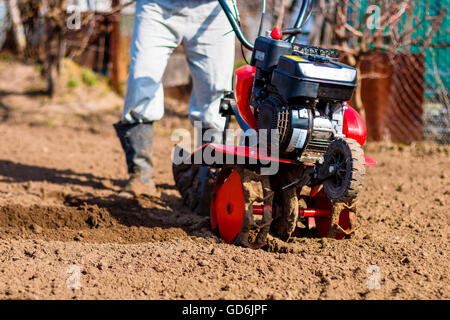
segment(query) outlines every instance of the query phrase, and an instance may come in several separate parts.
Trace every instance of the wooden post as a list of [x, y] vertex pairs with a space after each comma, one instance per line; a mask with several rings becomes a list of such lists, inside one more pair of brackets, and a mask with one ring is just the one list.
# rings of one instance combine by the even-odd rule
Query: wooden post
[[[325, 25], [323, 39], [322, 44], [325, 48], [331, 46], [333, 37], [333, 30], [336, 26], [331, 25], [330, 22], [327, 21]], [[329, 3], [328, 8], [327, 8], [330, 15], [334, 15], [337, 9], [336, 7], [336, 3], [332, 1], [332, 2]]]
[[281, 0], [280, 5], [280, 7], [278, 13], [279, 13], [277, 18], [276, 23], [275, 25], [281, 27], [279, 28], [283, 28], [284, 21], [286, 13], [287, 4], [287, 0]]
[[57, 69], [56, 56], [54, 53], [53, 43], [54, 37], [54, 33], [55, 29], [54, 22], [51, 18], [45, 18], [45, 51], [46, 57], [44, 66], [47, 82], [47, 86], [48, 94], [53, 98], [55, 95], [57, 85], [56, 81], [58, 74]]
[[[121, 90], [120, 85], [121, 66], [120, 47], [120, 11], [110, 16], [111, 29], [110, 40], [110, 66], [111, 85], [118, 93]], [[112, 10], [114, 11], [120, 9], [120, 0], [112, 0]]]
[[20, 11], [18, 7], [17, 0], [7, 0], [9, 15], [13, 26], [13, 30], [16, 43], [18, 52], [21, 55], [23, 55], [26, 45], [26, 40], [23, 26], [20, 14]]

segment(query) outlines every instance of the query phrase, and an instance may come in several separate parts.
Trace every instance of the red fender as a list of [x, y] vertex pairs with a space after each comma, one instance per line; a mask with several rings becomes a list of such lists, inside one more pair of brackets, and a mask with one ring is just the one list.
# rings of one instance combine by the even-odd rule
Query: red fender
[[[344, 115], [343, 128], [343, 132], [347, 137], [355, 140], [362, 146], [364, 145], [367, 139], [367, 129], [365, 123], [363, 119], [356, 110], [347, 104], [347, 110], [345, 110]], [[367, 156], [364, 156], [365, 160], [365, 166], [377, 166], [377, 161]]]
[[253, 111], [250, 106], [250, 102], [256, 68], [249, 65], [245, 65], [235, 70], [235, 78], [234, 89], [236, 104], [233, 108], [238, 122], [244, 131], [251, 129], [257, 130], [257, 122], [255, 117]]
[[343, 132], [347, 137], [356, 140], [362, 147], [365, 143], [367, 138], [367, 129], [364, 121], [357, 111], [353, 108], [347, 104], [348, 108], [345, 110], [344, 115], [343, 128]]

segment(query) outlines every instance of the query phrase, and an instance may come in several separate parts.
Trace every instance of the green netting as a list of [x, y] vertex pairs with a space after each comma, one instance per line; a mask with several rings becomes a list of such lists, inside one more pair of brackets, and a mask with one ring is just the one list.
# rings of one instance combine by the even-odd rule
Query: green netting
[[[450, 39], [450, 0], [421, 0], [417, 1], [413, 1], [413, 10], [414, 18], [411, 25], [418, 25], [417, 29], [412, 35], [413, 39], [419, 41], [427, 39], [432, 25], [430, 21], [424, 21], [423, 17], [432, 16], [438, 16], [443, 8], [447, 11], [439, 30], [432, 36], [431, 46], [424, 48], [420, 46], [412, 46], [408, 49], [414, 54], [424, 49], [425, 57], [425, 73], [424, 77], [425, 85], [425, 100], [423, 113], [425, 138], [433, 139], [445, 143], [450, 143], [450, 123], [448, 99], [448, 89], [450, 86], [450, 74], [449, 70], [450, 62], [450, 51], [449, 47]], [[377, 2], [373, 0], [354, 0], [350, 2], [350, 17], [356, 17], [355, 21], [348, 21], [354, 26], [358, 26], [369, 6]], [[406, 23], [408, 18], [405, 13], [402, 18], [402, 25]], [[400, 32], [403, 27], [399, 26]]]

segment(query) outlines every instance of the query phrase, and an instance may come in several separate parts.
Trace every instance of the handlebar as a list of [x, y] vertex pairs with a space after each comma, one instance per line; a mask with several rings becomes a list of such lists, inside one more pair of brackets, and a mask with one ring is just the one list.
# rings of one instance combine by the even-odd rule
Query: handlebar
[[[293, 28], [288, 28], [286, 34], [289, 34], [290, 36], [287, 41], [294, 43], [298, 34], [302, 33], [302, 29], [304, 25], [309, 18], [311, 14], [314, 3], [314, 0], [303, 0], [301, 5], [300, 10]], [[238, 39], [245, 48], [249, 50], [253, 50], [254, 45], [246, 39], [238, 20], [234, 17], [232, 12], [225, 0], [218, 0], [232, 27]], [[259, 30], [260, 32], [262, 27], [265, 10], [265, 0], [263, 0], [263, 8]]]
[[298, 29], [298, 33], [292, 35], [288, 40], [289, 42], [294, 43], [295, 39], [296, 39], [296, 35], [301, 33], [304, 26], [306, 22], [309, 18], [312, 12], [312, 11], [314, 4], [314, 0], [303, 0], [302, 3], [298, 16], [294, 25], [293, 29]]
[[246, 39], [238, 22], [231, 12], [231, 10], [225, 0], [218, 0], [232, 27], [237, 37], [244, 47], [248, 49], [249, 50], [253, 50], [253, 44], [252, 44]]

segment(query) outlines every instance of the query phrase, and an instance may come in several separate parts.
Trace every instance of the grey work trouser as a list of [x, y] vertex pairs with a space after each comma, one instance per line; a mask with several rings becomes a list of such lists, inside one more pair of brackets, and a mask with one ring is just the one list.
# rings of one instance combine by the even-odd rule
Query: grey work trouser
[[182, 44], [184, 48], [193, 81], [193, 88], [189, 105], [189, 117], [191, 122], [201, 121], [204, 127], [209, 128], [224, 129], [224, 119], [218, 113], [220, 99], [224, 90], [230, 90], [234, 62], [235, 44], [235, 38], [230, 25], [218, 2], [210, 0], [138, 0], [136, 4], [136, 16], [132, 42], [130, 50], [131, 59], [122, 121], [131, 123], [152, 121], [162, 119], [164, 108], [162, 78], [169, 58], [175, 47]]

